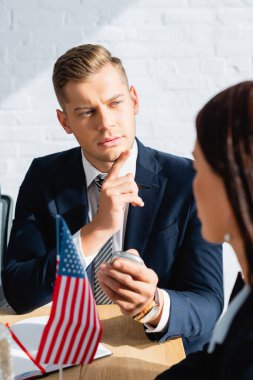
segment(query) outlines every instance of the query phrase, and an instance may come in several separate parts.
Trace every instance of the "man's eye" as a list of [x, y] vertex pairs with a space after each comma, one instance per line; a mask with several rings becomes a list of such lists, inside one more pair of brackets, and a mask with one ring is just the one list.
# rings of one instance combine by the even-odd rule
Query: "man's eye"
[[84, 111], [80, 113], [80, 116], [90, 116], [95, 112], [92, 110], [86, 110], [88, 111]]
[[114, 106], [120, 105], [118, 104], [122, 103], [122, 101], [114, 101], [109, 104], [113, 107]]

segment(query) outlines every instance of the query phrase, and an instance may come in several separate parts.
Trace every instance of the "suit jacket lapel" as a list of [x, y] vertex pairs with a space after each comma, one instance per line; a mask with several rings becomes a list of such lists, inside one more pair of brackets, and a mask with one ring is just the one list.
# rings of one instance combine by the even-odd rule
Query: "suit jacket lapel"
[[88, 206], [86, 185], [86, 181], [82, 163], [81, 152], [81, 148], [77, 148], [70, 151], [62, 162], [60, 167], [59, 167], [55, 177], [55, 188], [57, 211], [65, 220], [70, 228], [71, 233], [75, 233], [87, 222], [88, 212]]
[[150, 188], [139, 190], [139, 194], [144, 202], [144, 207], [134, 207], [129, 205], [128, 217], [127, 221], [124, 245], [124, 249], [134, 248], [138, 250], [140, 256], [143, 256], [151, 232], [153, 228], [157, 213], [163, 196], [167, 181], [168, 179], [159, 174], [162, 168], [150, 151], [146, 148], [137, 140], [138, 146], [138, 154], [135, 180], [137, 184], [141, 184], [150, 187]]

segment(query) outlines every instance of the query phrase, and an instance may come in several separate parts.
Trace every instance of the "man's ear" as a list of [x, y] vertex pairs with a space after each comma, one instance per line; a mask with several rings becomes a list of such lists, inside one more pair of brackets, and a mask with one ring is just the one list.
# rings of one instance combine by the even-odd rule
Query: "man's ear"
[[130, 94], [133, 104], [134, 113], [136, 116], [139, 112], [139, 102], [137, 92], [134, 86], [132, 85], [129, 90]]
[[57, 117], [60, 123], [67, 134], [71, 134], [72, 132], [72, 131], [69, 125], [68, 120], [66, 113], [58, 109], [56, 110], [57, 116]]

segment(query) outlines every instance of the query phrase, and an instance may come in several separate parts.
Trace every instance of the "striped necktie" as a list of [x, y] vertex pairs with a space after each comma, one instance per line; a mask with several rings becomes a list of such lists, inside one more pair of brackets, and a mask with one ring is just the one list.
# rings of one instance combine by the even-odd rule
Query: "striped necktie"
[[[101, 263], [104, 262], [109, 262], [112, 254], [112, 238], [111, 236], [108, 240], [99, 251], [95, 258], [94, 259], [94, 295], [96, 302], [96, 304], [111, 304], [113, 303], [106, 295], [101, 288], [96, 275]], [[95, 179], [94, 181], [99, 192], [99, 194], [104, 180], [105, 179], [105, 175], [98, 175]], [[99, 204], [98, 207], [99, 209]]]

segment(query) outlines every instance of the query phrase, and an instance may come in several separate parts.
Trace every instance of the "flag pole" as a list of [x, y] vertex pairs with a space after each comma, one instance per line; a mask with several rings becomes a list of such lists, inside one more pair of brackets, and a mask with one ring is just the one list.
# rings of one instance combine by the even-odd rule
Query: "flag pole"
[[63, 380], [63, 369], [61, 364], [59, 367], [59, 380]]

